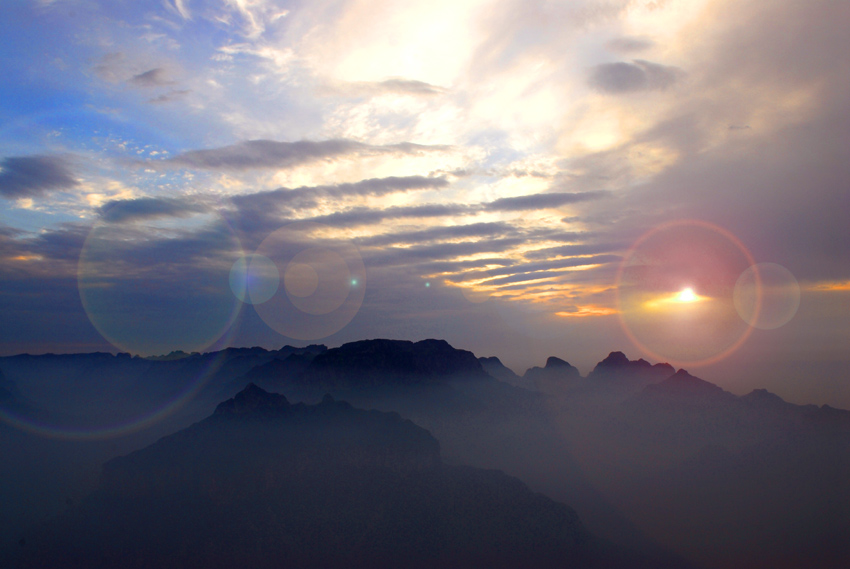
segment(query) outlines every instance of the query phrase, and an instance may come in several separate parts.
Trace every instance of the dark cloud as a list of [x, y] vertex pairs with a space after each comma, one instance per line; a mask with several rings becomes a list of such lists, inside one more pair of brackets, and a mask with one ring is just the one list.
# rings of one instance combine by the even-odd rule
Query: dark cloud
[[418, 231], [378, 235], [360, 240], [362, 246], [378, 247], [401, 243], [418, 243], [466, 237], [490, 237], [515, 233], [515, 229], [509, 224], [500, 222], [492, 222], [490, 223], [478, 223], [474, 224], [432, 228]]
[[284, 188], [240, 196], [233, 197], [232, 201], [239, 207], [244, 209], [251, 208], [276, 209], [285, 204], [296, 204], [301, 207], [314, 205], [319, 198], [339, 198], [351, 196], [380, 196], [395, 192], [416, 190], [439, 189], [448, 186], [449, 182], [444, 178], [435, 178], [419, 176], [374, 178], [351, 183], [317, 186], [305, 186], [293, 189]]
[[64, 159], [56, 156], [35, 155], [19, 157], [7, 157], [0, 162], [0, 197], [10, 199], [39, 197], [51, 191], [70, 188], [75, 186], [79, 183], [73, 176]]
[[645, 50], [653, 46], [654, 42], [646, 38], [630, 37], [621, 37], [613, 39], [606, 43], [606, 47], [612, 51], [623, 53], [631, 53]]
[[520, 211], [559, 207], [564, 205], [586, 201], [601, 199], [608, 196], [610, 192], [602, 191], [587, 191], [589, 192], [567, 193], [545, 193], [505, 198], [502, 198], [486, 204], [486, 209], [492, 211]]
[[210, 259], [221, 261], [227, 259], [232, 263], [239, 254], [238, 244], [233, 233], [224, 223], [214, 222], [191, 231], [185, 230], [174, 236], [159, 238], [146, 231], [136, 231], [131, 243], [122, 249], [117, 248], [104, 252], [103, 260], [109, 262], [119, 260], [133, 267], [141, 268], [168, 265], [175, 267], [177, 271], [173, 279], [179, 281], [181, 273], [185, 274], [191, 271], [204, 271]]
[[75, 262], [78, 258], [81, 250], [90, 231], [90, 226], [70, 223], [61, 225], [54, 230], [41, 233], [29, 242], [30, 251], [46, 258]]
[[29, 233], [0, 225], [0, 268], [0, 290], [11, 279], [30, 278], [34, 279], [57, 278], [72, 274], [76, 275], [77, 260], [90, 229], [87, 225], [67, 223], [34, 235]]
[[575, 232], [563, 231], [541, 230], [536, 230], [528, 235], [537, 239], [542, 239], [559, 242], [570, 243], [578, 241], [585, 241], [597, 235], [589, 232]]
[[387, 93], [417, 97], [431, 97], [448, 93], [448, 89], [421, 81], [399, 77], [394, 77], [378, 82], [357, 82], [334, 85], [328, 85], [323, 88], [324, 92], [331, 96], [358, 97], [370, 98]]
[[[294, 218], [301, 217], [300, 210], [317, 206], [321, 201], [330, 198], [343, 198], [355, 196], [380, 196], [395, 192], [440, 189], [448, 186], [449, 182], [443, 178], [416, 176], [367, 179], [354, 183], [294, 188], [290, 189], [282, 188], [274, 190], [232, 197], [231, 200], [236, 207], [232, 222], [246, 232], [257, 236], [264, 235]], [[356, 209], [317, 218], [311, 221], [349, 224], [371, 223], [382, 218], [380, 211], [363, 208]]]
[[461, 204], [427, 204], [416, 206], [396, 206], [379, 210], [362, 207], [310, 219], [312, 221], [334, 225], [347, 225], [352, 226], [376, 223], [389, 219], [447, 217], [472, 213], [478, 211], [477, 207]]
[[562, 256], [588, 255], [601, 253], [605, 253], [624, 249], [629, 245], [619, 242], [608, 242], [604, 243], [586, 243], [554, 247], [535, 250], [525, 253], [525, 257], [529, 259], [548, 259], [553, 257]]
[[510, 275], [500, 278], [496, 278], [486, 281], [488, 285], [498, 285], [523, 282], [558, 276], [560, 272], [567, 271], [575, 267], [594, 264], [605, 264], [619, 262], [622, 258], [617, 255], [599, 255], [588, 257], [577, 257], [543, 263], [521, 265], [499, 270], [487, 270], [491, 276], [502, 274]]
[[511, 259], [495, 257], [463, 261], [439, 261], [422, 263], [414, 265], [413, 268], [420, 274], [453, 273], [475, 269], [480, 269], [495, 265], [503, 267], [512, 265], [515, 261]]
[[242, 170], [257, 168], [289, 168], [308, 163], [324, 160], [329, 161], [345, 156], [364, 156], [386, 154], [404, 154], [413, 155], [426, 152], [447, 150], [448, 146], [427, 146], [410, 143], [376, 146], [345, 139], [333, 139], [321, 141], [280, 142], [271, 140], [251, 140], [233, 145], [212, 149], [189, 151], [158, 163], [194, 168], [209, 169]]
[[121, 52], [112, 52], [104, 55], [100, 58], [100, 62], [91, 69], [102, 79], [113, 83], [120, 81], [119, 76], [125, 64], [125, 55]]
[[377, 86], [380, 91], [423, 96], [431, 96], [445, 93], [446, 89], [421, 81], [397, 78], [393, 78], [378, 83]]
[[172, 85], [174, 82], [168, 79], [166, 71], [162, 68], [154, 68], [132, 77], [128, 82], [134, 86], [144, 88], [151, 88]]
[[496, 240], [485, 240], [455, 243], [447, 242], [430, 245], [405, 248], [383, 248], [378, 254], [364, 256], [369, 266], [383, 266], [406, 265], [421, 259], [448, 259], [485, 253], [500, 253], [511, 249], [526, 242], [524, 238], [507, 238]]
[[633, 63], [619, 62], [599, 65], [593, 68], [589, 80], [589, 84], [598, 90], [614, 94], [618, 94], [649, 90], [663, 90], [675, 84], [683, 73], [679, 68], [657, 64], [643, 60], [634, 60]]
[[[596, 264], [617, 261], [621, 258], [616, 255], [598, 255], [594, 256], [574, 257], [573, 258], [517, 264], [513, 264], [500, 268], [491, 268], [486, 271], [489, 276], [494, 277], [509, 275], [529, 274], [539, 272], [543, 273], [547, 271], [563, 268], [567, 268], [589, 264]], [[480, 278], [480, 273], [477, 275], [457, 275], [449, 279], [460, 282], [471, 279]]]
[[[485, 211], [523, 211], [548, 208], [604, 198], [610, 194], [605, 191], [589, 191], [591, 192], [534, 194], [501, 199], [482, 204], [428, 204], [412, 206], [396, 206], [378, 210], [364, 207], [359, 207], [310, 219], [312, 221], [336, 225], [347, 225], [352, 226], [377, 223], [389, 219], [448, 217], [452, 216], [473, 214]], [[423, 178], [428, 181], [433, 178]]]
[[151, 104], [163, 104], [171, 102], [182, 98], [192, 92], [190, 89], [182, 89], [180, 90], [173, 90], [169, 92], [150, 99], [147, 102]]
[[149, 219], [167, 217], [187, 217], [192, 214], [207, 211], [205, 207], [199, 204], [195, 204], [183, 199], [143, 197], [129, 200], [113, 200], [98, 208], [97, 212], [103, 220], [112, 223], [127, 222], [142, 219]]
[[3, 225], [0, 225], [0, 241], [4, 240], [4, 239], [16, 237], [22, 233], [22, 231], [18, 229]]

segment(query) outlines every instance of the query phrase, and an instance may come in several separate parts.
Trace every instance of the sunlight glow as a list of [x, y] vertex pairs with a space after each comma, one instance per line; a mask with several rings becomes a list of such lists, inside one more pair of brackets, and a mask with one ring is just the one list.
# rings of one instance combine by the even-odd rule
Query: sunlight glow
[[643, 304], [646, 308], [657, 309], [679, 305], [683, 305], [699, 303], [710, 300], [710, 297], [699, 295], [690, 287], [686, 287], [680, 291], [647, 301]]
[[694, 302], [698, 300], [697, 296], [694, 292], [692, 288], [685, 288], [679, 293], [677, 298], [679, 302]]

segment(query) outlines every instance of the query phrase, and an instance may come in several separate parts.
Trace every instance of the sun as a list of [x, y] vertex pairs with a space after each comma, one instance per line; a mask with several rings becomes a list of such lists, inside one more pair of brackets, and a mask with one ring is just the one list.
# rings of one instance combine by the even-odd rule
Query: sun
[[699, 300], [699, 296], [694, 292], [692, 288], [688, 287], [680, 291], [676, 297], [677, 302], [688, 303], [696, 302]]
[[672, 292], [665, 295], [649, 299], [643, 305], [645, 308], [657, 310], [662, 309], [670, 310], [671, 309], [682, 309], [684, 305], [695, 305], [711, 299], [710, 298], [699, 294], [691, 287], [687, 287], [677, 292]]

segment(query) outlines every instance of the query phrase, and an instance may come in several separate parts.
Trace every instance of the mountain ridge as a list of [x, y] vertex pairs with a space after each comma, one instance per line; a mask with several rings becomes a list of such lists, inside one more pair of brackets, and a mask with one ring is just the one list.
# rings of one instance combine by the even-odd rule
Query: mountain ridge
[[[252, 385], [221, 405], [212, 416], [141, 450], [106, 463], [98, 490], [80, 506], [28, 533], [15, 552], [15, 567], [115, 567], [142, 566], [181, 567], [275, 567], [283, 563], [304, 567], [441, 567], [552, 568], [564, 566], [631, 569], [656, 563], [606, 543], [588, 533], [572, 509], [530, 491], [521, 481], [498, 472], [441, 464], [438, 443], [428, 432], [395, 414], [358, 409], [329, 397], [315, 405], [289, 404], [285, 398]], [[687, 567], [684, 563], [671, 562], [665, 567]]]

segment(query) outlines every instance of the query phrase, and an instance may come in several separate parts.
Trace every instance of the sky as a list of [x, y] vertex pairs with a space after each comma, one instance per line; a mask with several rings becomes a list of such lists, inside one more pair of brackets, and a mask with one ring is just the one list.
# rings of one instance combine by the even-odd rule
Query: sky
[[330, 345], [366, 338], [441, 339], [482, 356], [496, 355], [519, 373], [555, 354], [587, 372], [611, 351], [672, 363], [738, 394], [764, 387], [791, 401], [850, 407], [850, 45], [850, 4], [831, 0], [465, 0], [414, 2], [371, 0], [160, 0], [8, 0], [0, 27], [0, 354], [106, 351], [148, 355], [236, 346]]

